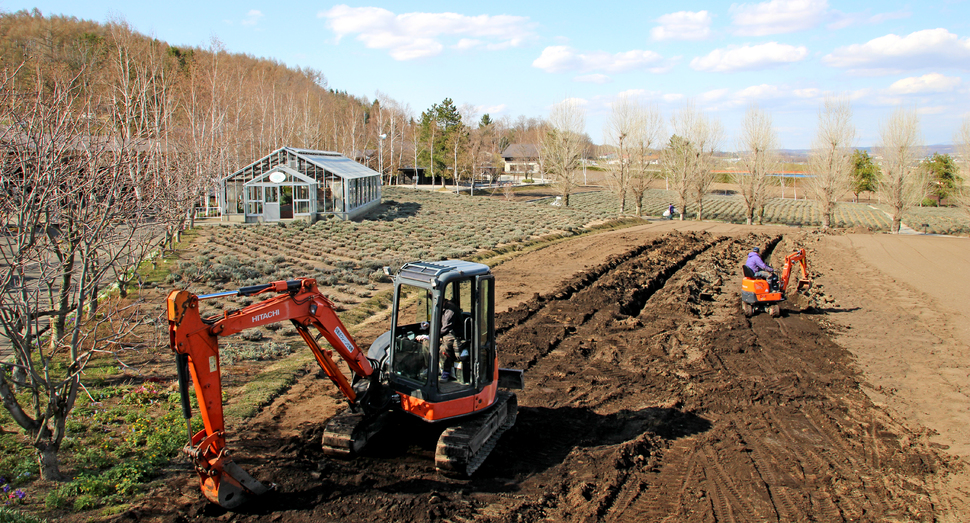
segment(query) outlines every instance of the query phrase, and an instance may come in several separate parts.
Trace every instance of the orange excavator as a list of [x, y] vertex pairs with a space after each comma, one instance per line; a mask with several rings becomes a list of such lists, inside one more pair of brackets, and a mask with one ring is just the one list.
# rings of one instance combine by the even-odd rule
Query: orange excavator
[[[226, 444], [218, 338], [289, 319], [324, 371], [349, 402], [349, 409], [331, 418], [325, 427], [322, 444], [326, 455], [352, 457], [362, 450], [395, 413], [403, 413], [443, 427], [435, 452], [436, 469], [445, 474], [459, 477], [473, 474], [493, 448], [503, 432], [515, 424], [518, 398], [506, 389], [523, 389], [523, 371], [499, 368], [495, 340], [494, 309], [494, 278], [486, 265], [458, 260], [407, 263], [395, 274], [391, 328], [375, 340], [366, 353], [356, 343], [335, 313], [334, 304], [320, 292], [314, 279], [298, 279], [245, 287], [238, 290], [200, 296], [184, 290], [170, 292], [167, 302], [171, 348], [175, 352], [183, 415], [187, 424], [189, 441], [184, 450], [192, 459], [206, 498], [229, 510], [270, 489], [234, 463]], [[271, 294], [261, 302], [211, 317], [201, 316], [200, 302], [210, 299]], [[190, 374], [205, 428], [193, 434], [188, 386]], [[438, 347], [446, 336], [454, 336], [452, 357], [443, 357]], [[348, 364], [350, 379], [336, 366], [333, 350]], [[334, 350], [321, 348], [313, 331], [323, 336]], [[443, 332], [444, 323], [455, 327]]]
[[786, 256], [780, 279], [774, 273], [769, 279], [755, 278], [755, 272], [746, 265], [742, 266], [743, 275], [741, 295], [741, 303], [742, 311], [746, 317], [751, 317], [759, 309], [765, 310], [773, 317], [779, 317], [781, 313], [780, 303], [786, 300], [785, 296], [794, 263], [799, 264], [801, 276], [796, 286], [796, 292], [809, 289], [812, 285], [812, 281], [809, 277], [807, 268], [806, 253], [804, 249], [800, 249]]

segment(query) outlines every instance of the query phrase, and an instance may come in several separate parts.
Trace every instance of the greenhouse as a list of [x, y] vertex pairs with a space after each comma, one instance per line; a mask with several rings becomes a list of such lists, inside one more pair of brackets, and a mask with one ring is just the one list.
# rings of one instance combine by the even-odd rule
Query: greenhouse
[[300, 219], [312, 222], [325, 215], [333, 215], [343, 219], [353, 219], [363, 215], [381, 203], [381, 178], [379, 173], [338, 153], [332, 152], [283, 147], [220, 180], [223, 219], [238, 222], [275, 222], [285, 220]]

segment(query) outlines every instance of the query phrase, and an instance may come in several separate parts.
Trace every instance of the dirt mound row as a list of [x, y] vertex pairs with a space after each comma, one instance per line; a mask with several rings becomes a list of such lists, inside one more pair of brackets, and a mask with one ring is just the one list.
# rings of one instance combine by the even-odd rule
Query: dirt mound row
[[[761, 314], [747, 320], [739, 311], [739, 266], [751, 245], [763, 245], [777, 257], [805, 238], [763, 234], [732, 238], [700, 233], [673, 233], [644, 243], [497, 317], [502, 366], [526, 369], [526, 390], [519, 392], [520, 416], [471, 481], [447, 479], [434, 473], [435, 427], [408, 421], [378, 439], [363, 456], [349, 462], [322, 456], [319, 433], [328, 415], [309, 415], [302, 435], [284, 437], [276, 432], [271, 414], [256, 422], [236, 452], [237, 461], [261, 481], [277, 483], [278, 489], [229, 514], [203, 501], [191, 477], [169, 481], [168, 492], [140, 508], [137, 517], [190, 520], [201, 516], [246, 521], [368, 520], [377, 521], [838, 521], [932, 521], [936, 505], [926, 491], [931, 475], [950, 466], [918, 434], [910, 432], [865, 398], [846, 352], [832, 342], [816, 320], [823, 314], [810, 306], [786, 311], [780, 319]], [[293, 401], [310, 413], [332, 413], [340, 405], [329, 396], [323, 399], [309, 376], [299, 383], [307, 391]]]
[[[923, 440], [877, 410], [860, 390], [845, 351], [832, 343], [807, 312], [773, 319], [764, 314], [746, 320], [738, 311], [738, 266], [752, 243], [774, 247], [781, 237], [753, 237], [731, 240], [674, 234], [659, 249], [630, 258], [589, 286], [588, 301], [574, 298], [576, 309], [561, 301], [545, 306], [561, 318], [592, 317], [531, 365], [518, 431], [508, 435], [504, 449], [543, 449], [544, 463], [512, 455], [529, 487], [559, 494], [511, 507], [494, 521], [526, 512], [563, 520], [771, 521], [896, 519], [918, 521], [932, 519], [933, 504], [923, 488], [926, 475], [945, 465]], [[624, 315], [623, 297], [642, 292], [647, 281], [662, 281], [635, 315]], [[545, 346], [547, 337], [526, 338], [526, 327], [511, 329], [502, 346]], [[691, 253], [678, 262], [671, 252]]]

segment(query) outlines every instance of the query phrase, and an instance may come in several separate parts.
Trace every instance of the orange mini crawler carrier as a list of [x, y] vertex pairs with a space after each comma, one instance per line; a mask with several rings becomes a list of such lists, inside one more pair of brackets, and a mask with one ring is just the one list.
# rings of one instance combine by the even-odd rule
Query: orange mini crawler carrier
[[[522, 370], [499, 369], [495, 339], [494, 310], [494, 279], [487, 265], [456, 260], [406, 263], [395, 275], [391, 329], [379, 337], [364, 353], [335, 314], [334, 304], [320, 292], [314, 279], [299, 279], [245, 287], [235, 291], [199, 296], [184, 290], [170, 292], [167, 300], [171, 348], [175, 351], [183, 414], [190, 434], [185, 451], [193, 460], [205, 497], [223, 507], [232, 508], [269, 489], [234, 463], [226, 446], [218, 338], [252, 328], [290, 319], [321, 367], [348, 400], [350, 409], [328, 421], [321, 444], [328, 455], [349, 457], [362, 450], [372, 436], [380, 431], [394, 411], [444, 426], [434, 454], [436, 467], [442, 473], [460, 476], [471, 475], [488, 455], [503, 432], [514, 424], [517, 412], [517, 395], [504, 389], [522, 389], [524, 382]], [[461, 318], [455, 330], [460, 356], [451, 372], [455, 378], [443, 380], [438, 347], [445, 298], [460, 306]], [[200, 302], [210, 298], [274, 294], [261, 302], [208, 318], [200, 316]], [[188, 385], [191, 376], [205, 428], [193, 434]], [[332, 351], [321, 347], [311, 329], [318, 331], [348, 365], [353, 375], [350, 380], [337, 368]]]
[[772, 317], [777, 317], [781, 315], [780, 303], [786, 299], [785, 294], [788, 287], [792, 266], [796, 263], [800, 265], [801, 275], [796, 287], [796, 291], [811, 288], [812, 281], [808, 275], [805, 249], [800, 249], [786, 256], [780, 280], [775, 274], [768, 280], [754, 277], [754, 272], [746, 265], [742, 266], [743, 276], [741, 294], [741, 306], [745, 317], [751, 317], [759, 309], [767, 310]]

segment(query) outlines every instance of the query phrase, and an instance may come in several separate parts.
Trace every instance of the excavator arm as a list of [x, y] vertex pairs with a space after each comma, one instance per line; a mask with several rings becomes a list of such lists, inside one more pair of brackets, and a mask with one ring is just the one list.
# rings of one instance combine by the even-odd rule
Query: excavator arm
[[[376, 369], [357, 345], [337, 316], [332, 302], [319, 292], [314, 279], [299, 279], [246, 287], [235, 291], [199, 296], [184, 290], [170, 292], [167, 302], [171, 348], [175, 351], [183, 413], [189, 430], [189, 443], [184, 450], [194, 461], [204, 493], [208, 499], [226, 508], [234, 508], [253, 495], [263, 494], [269, 489], [233, 463], [226, 446], [219, 353], [219, 337], [231, 335], [246, 329], [290, 319], [323, 370], [347, 398], [352, 409], [358, 409], [371, 389], [354, 387], [337, 367], [331, 351], [320, 347], [309, 328], [316, 328], [347, 363], [353, 373], [361, 377], [375, 377]], [[200, 300], [232, 296], [249, 296], [270, 293], [276, 295], [244, 308], [224, 313], [221, 317], [203, 318], [200, 313]], [[190, 373], [205, 428], [193, 434], [190, 423], [191, 411], [188, 394], [188, 378]]]
[[788, 286], [793, 264], [799, 264], [801, 275], [796, 286], [796, 292], [810, 288], [813, 282], [809, 277], [807, 267], [807, 257], [805, 249], [800, 249], [786, 256], [781, 276], [782, 284], [782, 292], [784, 293]]

